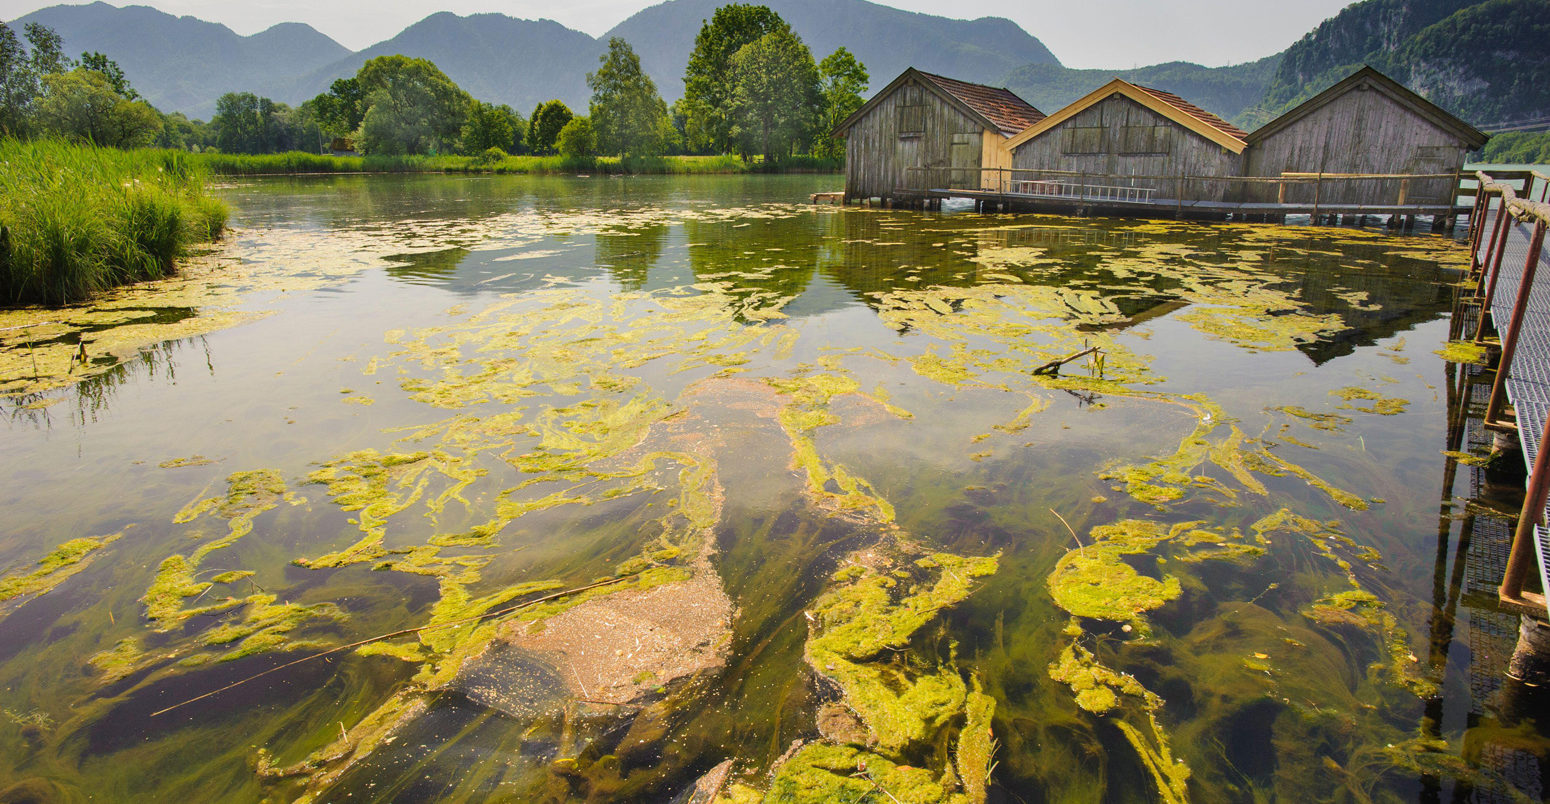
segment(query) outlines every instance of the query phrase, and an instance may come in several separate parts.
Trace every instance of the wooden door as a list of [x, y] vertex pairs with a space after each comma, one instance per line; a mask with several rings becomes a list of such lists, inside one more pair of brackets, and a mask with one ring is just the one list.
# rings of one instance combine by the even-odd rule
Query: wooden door
[[924, 189], [927, 178], [924, 172], [918, 169], [924, 166], [920, 157], [920, 136], [901, 136], [897, 142], [895, 153], [895, 164], [898, 172], [896, 189], [917, 190]]
[[982, 154], [979, 134], [960, 133], [952, 135], [949, 165], [952, 169], [949, 187], [956, 189], [977, 189], [982, 185], [979, 171]]

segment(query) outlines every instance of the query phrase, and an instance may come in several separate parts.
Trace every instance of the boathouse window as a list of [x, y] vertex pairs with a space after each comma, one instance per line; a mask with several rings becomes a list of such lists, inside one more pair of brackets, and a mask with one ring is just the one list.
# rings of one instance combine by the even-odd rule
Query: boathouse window
[[1167, 125], [1127, 125], [1122, 129], [1121, 155], [1165, 155], [1171, 153], [1171, 131]]
[[1076, 127], [1076, 126], [1065, 128], [1063, 142], [1063, 151], [1065, 155], [1100, 154], [1105, 152], [1104, 143], [1105, 128], [1100, 126]]
[[899, 105], [898, 110], [898, 132], [900, 136], [917, 136], [923, 134], [925, 130], [925, 107], [921, 105]]

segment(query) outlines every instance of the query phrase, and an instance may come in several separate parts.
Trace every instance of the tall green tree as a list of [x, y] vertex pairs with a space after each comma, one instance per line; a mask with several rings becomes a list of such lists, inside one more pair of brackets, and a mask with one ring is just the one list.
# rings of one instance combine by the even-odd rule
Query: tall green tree
[[809, 143], [820, 110], [821, 98], [818, 72], [808, 47], [790, 30], [779, 30], [768, 34], [739, 50], [733, 57], [732, 82], [734, 90], [732, 108], [738, 138], [743, 153], [761, 152], [767, 162], [791, 154]]
[[329, 90], [303, 103], [303, 107], [311, 114], [325, 134], [331, 138], [347, 138], [353, 135], [360, 126], [366, 111], [366, 98], [360, 82], [355, 76], [333, 80]]
[[99, 52], [84, 52], [79, 62], [79, 66], [102, 74], [116, 93], [130, 101], [140, 100], [140, 95], [132, 87], [123, 70], [116, 62]]
[[43, 77], [44, 93], [37, 110], [37, 125], [41, 131], [73, 140], [102, 146], [123, 148], [144, 146], [152, 143], [162, 127], [160, 114], [146, 102], [125, 98], [102, 73], [87, 68], [78, 68], [69, 72], [48, 74]]
[[481, 154], [491, 148], [498, 148], [507, 153], [515, 153], [522, 141], [522, 136], [525, 132], [525, 122], [507, 105], [494, 105], [470, 99], [459, 141], [461, 153], [474, 155]]
[[842, 157], [844, 153], [843, 144], [832, 135], [835, 128], [864, 104], [864, 95], [869, 85], [869, 75], [865, 67], [845, 47], [840, 47], [818, 64], [822, 110], [812, 151], [817, 156]]
[[669, 124], [667, 107], [650, 77], [644, 73], [637, 55], [624, 39], [613, 37], [597, 71], [588, 74], [587, 81], [592, 93], [589, 109], [589, 116], [599, 152], [629, 156], [658, 155], [664, 151], [663, 130]]
[[579, 159], [593, 156], [596, 152], [596, 139], [594, 127], [587, 117], [575, 117], [566, 123], [557, 136], [556, 147], [560, 154], [569, 159]]
[[0, 135], [22, 136], [28, 133], [32, 117], [43, 94], [42, 76], [68, 71], [73, 66], [63, 54], [61, 37], [51, 29], [36, 22], [25, 25], [26, 46], [5, 23], [0, 23]]
[[400, 55], [374, 57], [361, 68], [356, 77], [365, 96], [367, 109], [362, 119], [356, 146], [365, 153], [420, 154], [447, 152], [455, 148], [464, 122], [469, 96], [429, 60]]
[[732, 75], [732, 58], [742, 48], [775, 31], [790, 31], [786, 22], [767, 6], [732, 3], [717, 9], [710, 20], [702, 24], [686, 67], [684, 79], [685, 91], [678, 110], [685, 119], [684, 129], [689, 148], [726, 153], [731, 151], [733, 143], [733, 102], [735, 87]]
[[210, 123], [216, 146], [226, 153], [273, 153], [294, 150], [316, 151], [320, 148], [323, 135], [316, 122], [306, 113], [250, 92], [224, 94], [217, 102], [217, 113]]
[[49, 74], [66, 72], [74, 66], [64, 54], [62, 37], [50, 28], [36, 22], [29, 22], [24, 28], [30, 51], [30, 59], [34, 70], [40, 76]]
[[31, 105], [38, 92], [35, 78], [30, 69], [25, 49], [16, 33], [0, 21], [0, 136], [18, 136], [25, 132], [26, 119]]
[[555, 99], [539, 104], [535, 109], [529, 121], [528, 146], [537, 154], [555, 154], [557, 137], [566, 124], [574, 117], [573, 113], [561, 100]]

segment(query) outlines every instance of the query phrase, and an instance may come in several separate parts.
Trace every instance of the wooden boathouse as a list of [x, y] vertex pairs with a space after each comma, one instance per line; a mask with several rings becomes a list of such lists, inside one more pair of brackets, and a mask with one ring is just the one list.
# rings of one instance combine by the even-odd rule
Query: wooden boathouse
[[1005, 141], [1043, 119], [1044, 114], [1007, 89], [964, 82], [909, 68], [835, 128], [834, 135], [847, 138], [845, 200], [898, 198], [899, 190], [907, 186], [914, 168], [928, 168], [936, 172], [945, 189], [987, 189], [985, 182], [995, 180], [994, 170], [1011, 167]]
[[[1468, 152], [1482, 148], [1489, 136], [1367, 65], [1343, 80], [1247, 135], [1246, 176], [1269, 177], [1298, 173], [1447, 175], [1460, 172]], [[1376, 206], [1395, 202], [1445, 204], [1451, 201], [1458, 182], [1444, 177], [1407, 181], [1402, 196], [1379, 181], [1355, 182], [1341, 188], [1340, 202]], [[1276, 201], [1265, 184], [1245, 186], [1247, 200]], [[1303, 186], [1290, 190], [1292, 201], [1311, 201], [1311, 187]]]
[[[1077, 175], [1131, 177], [1116, 184], [1139, 190], [1127, 196], [1141, 201], [1154, 197], [1177, 198], [1182, 188], [1178, 176], [1241, 176], [1247, 134], [1231, 124], [1172, 93], [1133, 84], [1117, 78], [1006, 141], [1014, 169], [1030, 171], [1044, 170]], [[1233, 188], [1219, 182], [1194, 188], [1195, 197], [1225, 201]], [[1040, 187], [1031, 172], [1028, 179], [1016, 180], [1008, 189], [1013, 193], [1060, 189], [1053, 186]], [[1174, 177], [1140, 182], [1133, 178], [1140, 176]]]
[[1250, 134], [1178, 95], [1116, 79], [1051, 115], [1043, 115], [1010, 92], [908, 70], [835, 130], [847, 139], [845, 202], [878, 199], [890, 205], [922, 206], [964, 197], [995, 208], [1090, 214], [1274, 220], [1302, 213], [1319, 220], [1334, 216], [1387, 216], [1394, 226], [1426, 215], [1446, 226], [1468, 209], [1456, 204], [1465, 154], [1483, 145], [1488, 136], [1372, 68], [1363, 68]]

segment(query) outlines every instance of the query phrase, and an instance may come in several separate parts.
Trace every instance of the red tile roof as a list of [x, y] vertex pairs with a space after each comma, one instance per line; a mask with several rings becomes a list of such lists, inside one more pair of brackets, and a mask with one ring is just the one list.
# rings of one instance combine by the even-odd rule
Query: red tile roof
[[1046, 115], [1007, 89], [975, 84], [928, 73], [920, 72], [919, 74], [990, 121], [1006, 136], [1014, 135], [1044, 119]]
[[1158, 100], [1207, 125], [1239, 140], [1247, 138], [1247, 133], [1217, 116], [1195, 105], [1172, 93], [1144, 86], [1132, 84], [1135, 88], [1144, 92]]

